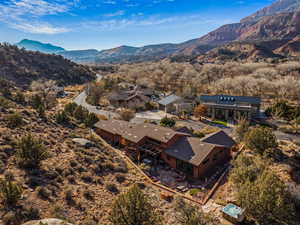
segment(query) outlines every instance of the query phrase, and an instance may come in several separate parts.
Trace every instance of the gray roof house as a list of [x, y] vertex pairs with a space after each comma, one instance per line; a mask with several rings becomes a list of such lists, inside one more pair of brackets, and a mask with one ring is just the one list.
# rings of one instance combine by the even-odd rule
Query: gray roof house
[[183, 102], [183, 99], [180, 97], [174, 94], [170, 95], [161, 99], [161, 100], [157, 102], [159, 104], [159, 108], [162, 110], [163, 110], [168, 113], [175, 111], [177, 111], [176, 103], [177, 104]]

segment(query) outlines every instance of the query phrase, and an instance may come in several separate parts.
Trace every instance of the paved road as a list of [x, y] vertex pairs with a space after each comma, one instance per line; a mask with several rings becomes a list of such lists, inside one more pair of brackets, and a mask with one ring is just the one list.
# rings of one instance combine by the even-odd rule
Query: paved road
[[[97, 109], [97, 107], [91, 105], [86, 102], [87, 95], [85, 91], [82, 91], [73, 101], [77, 104], [83, 106], [85, 108], [90, 112], [94, 113], [98, 115], [102, 115], [107, 117], [108, 118], [118, 118], [119, 116], [119, 114], [108, 111]], [[97, 75], [97, 81], [101, 80], [103, 77], [102, 75], [98, 74]]]

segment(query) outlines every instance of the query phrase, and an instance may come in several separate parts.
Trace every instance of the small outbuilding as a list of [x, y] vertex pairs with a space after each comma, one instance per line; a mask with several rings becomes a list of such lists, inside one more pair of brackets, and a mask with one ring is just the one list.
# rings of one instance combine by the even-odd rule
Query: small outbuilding
[[160, 110], [164, 110], [167, 114], [168, 113], [176, 111], [177, 113], [178, 109], [177, 106], [178, 104], [183, 102], [183, 99], [180, 97], [174, 94], [168, 96], [164, 98], [163, 98], [159, 101], [158, 102]]
[[236, 223], [242, 222], [244, 219], [245, 218], [244, 213], [244, 209], [241, 208], [235, 205], [236, 204], [229, 203], [221, 210], [224, 218], [231, 222]]

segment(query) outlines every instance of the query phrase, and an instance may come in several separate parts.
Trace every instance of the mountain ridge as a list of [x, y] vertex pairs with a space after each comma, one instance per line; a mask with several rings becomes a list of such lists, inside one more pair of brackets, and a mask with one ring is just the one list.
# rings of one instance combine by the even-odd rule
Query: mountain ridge
[[17, 46], [21, 48], [25, 48], [27, 50], [35, 51], [39, 51], [45, 53], [55, 53], [63, 51], [65, 51], [65, 49], [61, 47], [53, 45], [49, 43], [43, 43], [38, 41], [26, 39], [24, 39], [22, 40], [16, 44]]
[[[95, 50], [59, 51], [54, 53], [63, 56], [68, 59], [81, 63], [121, 63], [151, 61], [155, 61], [170, 57], [179, 56], [194, 56], [206, 54], [213, 49], [221, 46], [225, 46], [230, 43], [239, 42], [252, 42], [271, 51], [277, 50], [275, 55], [281, 54], [288, 57], [290, 52], [297, 56], [299, 50], [295, 47], [295, 42], [287, 47], [282, 48], [300, 34], [300, 0], [278, 0], [272, 4], [243, 19], [237, 23], [223, 25], [217, 29], [203, 36], [177, 44], [168, 43], [148, 45], [141, 47], [136, 47], [123, 45], [118, 47], [99, 51]], [[273, 55], [268, 53], [265, 55]], [[243, 45], [236, 45], [241, 47]]]

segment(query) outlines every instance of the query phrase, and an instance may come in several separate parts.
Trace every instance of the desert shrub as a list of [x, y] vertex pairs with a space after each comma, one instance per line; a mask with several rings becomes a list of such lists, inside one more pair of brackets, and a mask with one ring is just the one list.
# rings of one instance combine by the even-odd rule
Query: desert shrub
[[14, 173], [10, 171], [6, 171], [4, 174], [5, 180], [8, 181], [14, 181], [15, 178]]
[[247, 216], [254, 219], [258, 224], [292, 224], [293, 217], [295, 216], [295, 207], [290, 195], [285, 186], [283, 182], [274, 174], [267, 170], [266, 170], [253, 182], [247, 182], [243, 184], [237, 193], [237, 198], [240, 205], [244, 208]]
[[77, 107], [77, 104], [75, 103], [69, 103], [65, 105], [64, 110], [68, 115], [73, 115], [73, 114]]
[[0, 173], [3, 173], [5, 170], [5, 163], [4, 162], [0, 160]]
[[73, 193], [72, 190], [67, 190], [65, 193], [65, 198], [67, 202], [68, 205], [74, 205], [75, 203], [75, 201], [73, 197]]
[[3, 201], [5, 205], [10, 206], [14, 206], [20, 199], [22, 195], [23, 191], [22, 187], [18, 184], [9, 180], [10, 181], [5, 180], [1, 180], [0, 183], [0, 196]]
[[194, 133], [193, 131], [193, 135], [199, 138], [201, 138], [205, 137], [205, 134], [203, 132], [199, 131], [195, 131]]
[[162, 120], [161, 118], [160, 125], [167, 127], [174, 127], [176, 123], [176, 121], [175, 120], [167, 117], [164, 117]]
[[115, 167], [115, 165], [111, 162], [108, 161], [108, 162], [103, 163], [102, 166], [104, 169], [114, 171]]
[[86, 174], [86, 173], [81, 176], [82, 181], [84, 181], [86, 183], [91, 183], [95, 180], [93, 178], [90, 174]]
[[290, 118], [291, 120], [293, 115], [292, 111], [292, 107], [285, 101], [279, 101], [271, 107], [267, 109], [267, 113], [268, 113], [274, 116], [290, 120]]
[[6, 225], [17, 225], [22, 223], [22, 219], [21, 219], [19, 214], [18, 213], [13, 211], [10, 211], [4, 215], [2, 219], [3, 224]]
[[86, 117], [88, 113], [88, 111], [81, 106], [78, 106], [75, 110], [73, 115], [74, 115], [75, 118], [79, 121], [83, 122]]
[[215, 225], [220, 224], [219, 220], [209, 215], [204, 213], [199, 207], [191, 205], [185, 202], [182, 198], [177, 198], [175, 204], [174, 209], [177, 213], [175, 218], [179, 225]]
[[45, 187], [38, 187], [37, 190], [38, 195], [42, 198], [45, 199], [49, 199], [51, 196], [51, 191], [49, 190]]
[[67, 178], [69, 182], [69, 183], [74, 184], [76, 184], [76, 181], [75, 176], [71, 175], [67, 177]]
[[276, 137], [273, 132], [270, 128], [257, 127], [248, 131], [245, 135], [244, 141], [247, 148], [248, 148], [262, 155], [264, 154], [266, 150], [270, 150], [274, 149], [278, 146]]
[[21, 104], [25, 104], [26, 102], [26, 101], [25, 97], [23, 93], [19, 91], [17, 91], [14, 97], [14, 99], [17, 103]]
[[93, 127], [93, 125], [99, 121], [99, 119], [95, 113], [88, 113], [87, 117], [85, 118], [84, 122], [87, 127]]
[[259, 159], [258, 157], [253, 158], [243, 155], [239, 155], [233, 162], [232, 164], [234, 168], [230, 172], [229, 177], [229, 181], [233, 183], [238, 190], [244, 183], [248, 182], [252, 182], [256, 180], [259, 175], [260, 174], [266, 169], [268, 165], [268, 161]]
[[145, 105], [145, 109], [147, 110], [151, 110], [155, 109], [155, 106], [150, 102], [146, 102]]
[[115, 180], [119, 183], [123, 183], [126, 179], [125, 176], [121, 174], [117, 174], [115, 178], [117, 179]]
[[23, 220], [27, 221], [31, 220], [35, 220], [40, 219], [40, 211], [37, 207], [33, 206], [29, 203], [26, 203], [26, 204], [27, 205], [23, 206], [23, 209], [22, 214]]
[[111, 213], [109, 218], [112, 224], [117, 225], [150, 225], [148, 224], [155, 225], [162, 224], [161, 218], [159, 214], [155, 210], [155, 209], [148, 200], [148, 197], [139, 189], [137, 185], [132, 186], [128, 192], [123, 194], [119, 195], [112, 207]]
[[88, 190], [85, 190], [83, 194], [84, 197], [88, 200], [93, 201], [94, 199], [94, 195], [95, 195], [92, 191]]
[[3, 108], [10, 108], [12, 104], [11, 103], [10, 101], [2, 96], [0, 96], [0, 106]]
[[45, 106], [41, 105], [40, 104], [36, 110], [39, 116], [39, 117], [44, 118], [45, 118]]
[[71, 160], [70, 163], [71, 168], [72, 167], [76, 167], [78, 164], [79, 163], [75, 160]]
[[245, 135], [244, 141], [247, 148], [248, 148], [259, 154], [263, 155], [266, 150], [269, 149], [274, 149], [278, 146], [276, 137], [273, 132], [270, 128], [257, 127], [248, 131]]
[[126, 162], [124, 161], [120, 161], [116, 167], [114, 169], [115, 172], [123, 173], [127, 173], [128, 172], [128, 168]]
[[7, 126], [11, 128], [15, 128], [21, 126], [23, 123], [23, 119], [21, 115], [19, 113], [15, 112], [16, 113], [11, 114], [8, 116], [7, 117]]
[[135, 117], [135, 112], [132, 110], [128, 109], [124, 109], [122, 110], [121, 110], [119, 114], [120, 114], [121, 119], [125, 121], [129, 121]]
[[36, 94], [35, 96], [34, 94], [31, 98], [31, 104], [34, 109], [37, 109], [42, 106], [42, 107], [44, 106], [43, 102], [42, 97]]
[[236, 126], [234, 131], [237, 138], [238, 143], [239, 142], [243, 141], [245, 136], [249, 129], [250, 125], [250, 124], [246, 119], [243, 119], [239, 120], [239, 121], [237, 126]]
[[47, 148], [44, 145], [41, 139], [34, 138], [31, 134], [30, 134], [23, 136], [18, 142], [18, 147], [17, 154], [19, 161], [20, 165], [23, 166], [33, 168], [39, 167], [41, 162], [47, 158], [49, 156]]
[[69, 123], [69, 119], [70, 120], [68, 116], [65, 112], [66, 111], [59, 111], [61, 112], [57, 112], [55, 116], [56, 122], [60, 124], [65, 124]]
[[116, 185], [112, 183], [109, 183], [105, 185], [105, 188], [109, 191], [113, 193], [118, 193], [119, 191]]

